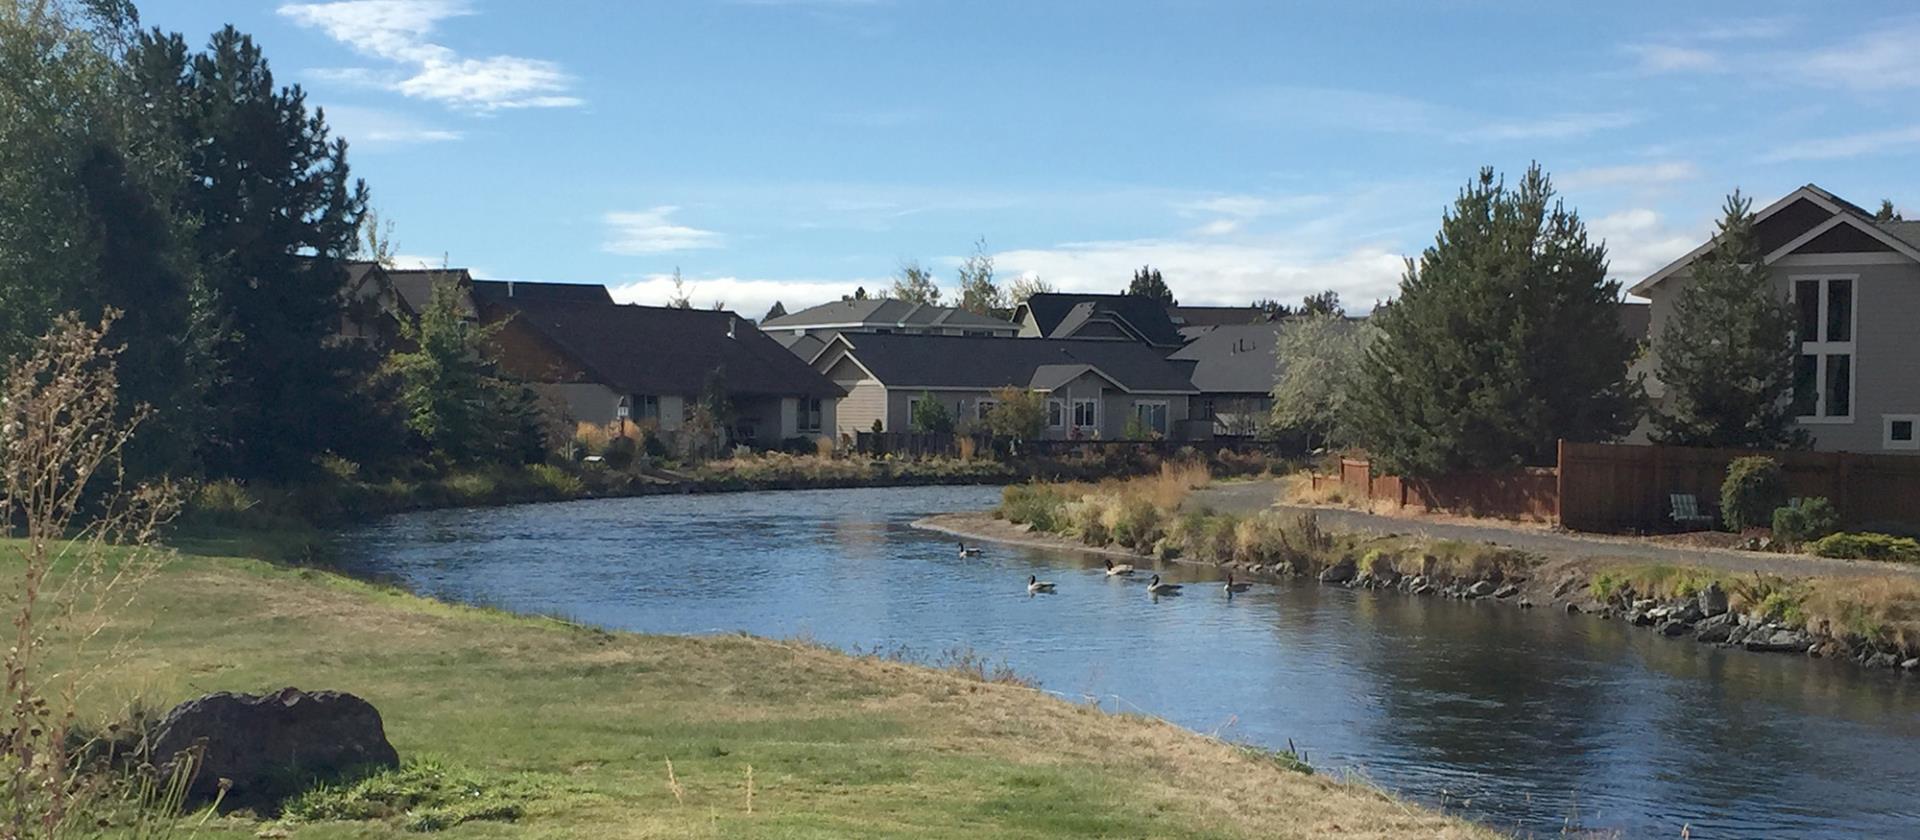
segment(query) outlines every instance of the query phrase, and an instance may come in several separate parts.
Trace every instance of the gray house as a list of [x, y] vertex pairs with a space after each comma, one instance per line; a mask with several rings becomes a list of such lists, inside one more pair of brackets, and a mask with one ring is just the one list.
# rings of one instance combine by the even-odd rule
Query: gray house
[[1198, 393], [1189, 378], [1190, 366], [1166, 360], [1159, 351], [1137, 342], [842, 333], [813, 358], [813, 366], [846, 393], [835, 414], [840, 434], [872, 431], [877, 420], [882, 431], [909, 432], [914, 405], [924, 399], [938, 400], [961, 422], [979, 422], [996, 403], [992, 392], [1011, 386], [1047, 395], [1046, 439], [1123, 439], [1131, 419], [1155, 435], [1175, 439], [1206, 437], [1210, 424], [1190, 422], [1190, 400]]
[[760, 325], [761, 330], [803, 359], [812, 359], [836, 334], [851, 333], [969, 336], [1014, 336], [1019, 328], [1013, 323], [956, 308], [911, 303], [892, 299], [858, 299], [836, 301], [765, 319]]
[[1124, 294], [1092, 294], [1042, 293], [1033, 295], [1017, 307], [1014, 314], [1020, 336], [1029, 338], [1076, 339], [1139, 342], [1167, 351], [1182, 346], [1185, 340], [1168, 312], [1167, 306], [1154, 298]]
[[1243, 437], [1255, 434], [1265, 425], [1272, 408], [1271, 392], [1278, 377], [1277, 342], [1288, 321], [1275, 321], [1266, 323], [1212, 326], [1167, 358], [1193, 363], [1192, 381], [1200, 393], [1193, 401], [1192, 413], [1195, 419], [1212, 421], [1215, 436]]
[[[1810, 183], [1756, 213], [1755, 235], [1773, 275], [1777, 293], [1793, 302], [1799, 314], [1800, 355], [1797, 364], [1795, 401], [1801, 426], [1812, 434], [1816, 449], [1828, 451], [1920, 453], [1920, 222], [1878, 221], [1870, 212]], [[1631, 287], [1631, 293], [1651, 299], [1651, 333], [1657, 339], [1671, 315], [1679, 292], [1690, 279], [1688, 267], [1715, 246], [1711, 240]], [[1648, 392], [1657, 401], [1665, 397], [1661, 384], [1649, 379]]]

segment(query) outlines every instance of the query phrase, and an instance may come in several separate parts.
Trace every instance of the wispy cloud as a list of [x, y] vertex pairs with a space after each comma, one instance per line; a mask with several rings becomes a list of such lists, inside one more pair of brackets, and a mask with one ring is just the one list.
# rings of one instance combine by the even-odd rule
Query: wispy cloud
[[1304, 123], [1333, 129], [1430, 136], [1458, 143], [1473, 143], [1571, 139], [1640, 123], [1640, 115], [1621, 111], [1569, 112], [1515, 118], [1501, 117], [1398, 95], [1346, 89], [1288, 87], [1262, 90], [1229, 99], [1226, 107], [1241, 117], [1262, 120], [1282, 119], [1293, 125]]
[[1849, 41], [1813, 52], [1796, 65], [1799, 72], [1824, 84], [1861, 90], [1888, 90], [1920, 88], [1920, 30], [1920, 23], [1906, 23], [1876, 30]]
[[603, 220], [608, 227], [608, 237], [601, 247], [605, 252], [623, 255], [643, 255], [678, 251], [721, 248], [725, 242], [723, 236], [717, 232], [674, 223], [668, 218], [680, 208], [673, 206], [658, 206], [642, 211], [608, 212]]
[[1690, 72], [1715, 72], [1725, 69], [1726, 60], [1719, 52], [1699, 47], [1680, 46], [1672, 44], [1632, 44], [1623, 48], [1625, 52], [1637, 59], [1636, 66], [1642, 73], [1655, 74]]
[[1554, 176], [1555, 185], [1562, 189], [1571, 190], [1623, 186], [1643, 187], [1655, 186], [1696, 179], [1701, 174], [1695, 164], [1689, 161], [1667, 161], [1651, 163], [1622, 165], [1572, 170]]
[[1760, 160], [1764, 162], [1841, 159], [1883, 153], [1906, 153], [1920, 148], [1920, 124], [1902, 128], [1799, 141], [1779, 148], [1762, 156]]
[[1655, 210], [1644, 208], [1631, 208], [1599, 217], [1588, 222], [1589, 231], [1592, 236], [1605, 242], [1608, 252], [1610, 276], [1629, 285], [1638, 281], [1707, 240], [1712, 233], [1706, 225], [1691, 229], [1672, 226]]
[[1392, 297], [1404, 268], [1402, 256], [1379, 247], [1363, 247], [1327, 254], [1303, 251], [1278, 243], [1222, 243], [1171, 238], [1064, 243], [1053, 247], [1005, 251], [995, 255], [995, 265], [1010, 276], [1040, 276], [1064, 291], [1110, 292], [1124, 284], [1127, 277], [1142, 264], [1151, 264], [1162, 272], [1181, 300], [1193, 304], [1244, 305], [1261, 298], [1291, 299], [1328, 288], [1338, 291], [1353, 307]]
[[337, 135], [347, 139], [355, 144], [356, 149], [394, 147], [455, 141], [464, 137], [462, 132], [425, 123], [407, 115], [387, 110], [348, 106], [331, 106], [324, 109], [329, 124]]
[[318, 29], [359, 53], [388, 63], [390, 67], [337, 69], [325, 72], [325, 78], [376, 86], [409, 96], [482, 112], [505, 109], [578, 106], [583, 101], [569, 93], [573, 79], [552, 61], [508, 55], [468, 58], [430, 38], [443, 20], [474, 13], [464, 0], [338, 0], [334, 2], [285, 4], [277, 12], [300, 26]]

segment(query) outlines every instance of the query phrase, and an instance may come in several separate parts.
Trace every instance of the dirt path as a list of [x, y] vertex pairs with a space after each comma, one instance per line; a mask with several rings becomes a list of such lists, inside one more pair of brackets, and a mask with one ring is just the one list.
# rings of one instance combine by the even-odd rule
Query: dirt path
[[1540, 554], [1552, 560], [1573, 560], [1690, 565], [1743, 574], [1750, 572], [1787, 576], [1904, 577], [1920, 578], [1920, 567], [1902, 564], [1664, 545], [1634, 539], [1558, 532], [1537, 527], [1379, 515], [1345, 508], [1280, 504], [1281, 484], [1267, 480], [1221, 484], [1195, 491], [1185, 504], [1245, 515], [1271, 508], [1315, 513], [1330, 530], [1412, 535], [1424, 538], [1494, 543]]

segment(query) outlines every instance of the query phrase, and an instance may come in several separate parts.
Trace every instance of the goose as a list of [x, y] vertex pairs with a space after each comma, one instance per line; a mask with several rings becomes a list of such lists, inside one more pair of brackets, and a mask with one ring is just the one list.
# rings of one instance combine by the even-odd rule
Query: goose
[[1152, 577], [1147, 590], [1150, 595], [1172, 595], [1179, 594], [1182, 588], [1181, 584], [1162, 582], [1160, 576], [1156, 574]]
[[1030, 575], [1027, 587], [1029, 594], [1044, 593], [1052, 593], [1055, 589], [1055, 584], [1050, 581], [1039, 581], [1035, 575]]
[[1111, 559], [1105, 561], [1107, 576], [1115, 576], [1130, 575], [1135, 571], [1135, 567], [1129, 564], [1120, 564], [1116, 565]]
[[981, 549], [977, 547], [968, 547], [961, 541], [958, 545], [958, 556], [962, 558], [977, 556], [981, 554]]
[[1230, 570], [1222, 590], [1229, 596], [1245, 592], [1251, 589], [1251, 585], [1246, 583], [1236, 583]]

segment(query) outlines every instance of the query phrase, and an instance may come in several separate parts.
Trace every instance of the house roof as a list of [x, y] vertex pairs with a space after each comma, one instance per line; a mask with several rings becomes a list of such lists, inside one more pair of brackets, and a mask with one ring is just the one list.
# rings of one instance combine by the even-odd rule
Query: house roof
[[1194, 328], [1205, 328], [1263, 323], [1274, 320], [1273, 313], [1262, 307], [1218, 306], [1174, 306], [1168, 308], [1168, 313], [1183, 335], [1195, 335]]
[[605, 285], [565, 283], [483, 280], [473, 280], [472, 284], [473, 294], [478, 304], [491, 305], [517, 306], [530, 303], [569, 303], [613, 305], [613, 300]]
[[979, 337], [842, 333], [828, 347], [846, 346], [858, 364], [889, 388], [956, 388], [989, 390], [1008, 386], [1050, 389], [1071, 380], [1091, 368], [1124, 390], [1131, 392], [1193, 393], [1197, 390], [1179, 365], [1168, 362], [1156, 349], [1136, 342], [998, 337]]
[[1628, 337], [1636, 341], [1644, 341], [1650, 337], [1651, 321], [1651, 304], [1622, 301], [1616, 304], [1616, 313], [1619, 319], [1622, 332]]
[[957, 308], [911, 303], [893, 299], [863, 299], [835, 301], [768, 319], [761, 325], [768, 329], [787, 329], [833, 327], [938, 327], [1015, 332], [1019, 328], [1011, 322], [978, 314]]
[[1043, 293], [1033, 295], [1018, 309], [1029, 314], [1042, 336], [1053, 338], [1068, 338], [1090, 321], [1117, 320], [1129, 332], [1150, 344], [1163, 347], [1179, 347], [1184, 340], [1168, 313], [1168, 308], [1154, 298], [1135, 295]]
[[415, 314], [424, 312], [431, 300], [433, 286], [440, 282], [451, 282], [470, 286], [473, 281], [467, 269], [462, 268], [440, 269], [390, 269], [386, 270], [402, 300]]
[[804, 396], [830, 398], [844, 395], [838, 387], [745, 320], [732, 312], [643, 306], [528, 302], [515, 307], [513, 317], [579, 363], [594, 379], [620, 391], [637, 394], [698, 394], [704, 390], [710, 371], [721, 371], [728, 394], [739, 396]]
[[[1876, 223], [1871, 212], [1813, 184], [1807, 184], [1754, 213], [1755, 238], [1769, 263], [1838, 228], [1847, 228], [1839, 233], [1850, 233], [1858, 240], [1920, 261], [1920, 242], [1907, 222]], [[1629, 293], [1645, 297], [1660, 283], [1684, 270], [1695, 260], [1710, 252], [1718, 239], [1717, 235], [1630, 287]]]

